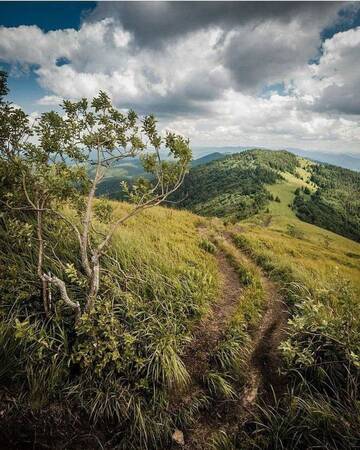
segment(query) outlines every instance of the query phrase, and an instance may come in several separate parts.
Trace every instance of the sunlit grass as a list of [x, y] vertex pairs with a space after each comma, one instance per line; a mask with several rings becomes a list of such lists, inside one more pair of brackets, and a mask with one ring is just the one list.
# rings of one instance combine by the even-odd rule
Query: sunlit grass
[[[19, 379], [23, 387], [19, 394], [22, 400], [13, 410], [14, 418], [34, 408], [41, 409], [56, 401], [64, 405], [64, 410], [69, 407], [79, 410], [88, 417], [89, 424], [117, 422], [117, 441], [120, 448], [152, 448], [169, 441], [176, 423], [189, 421], [204, 398], [195, 398], [188, 410], [172, 415], [166, 413], [174, 391], [185, 389], [190, 380], [188, 370], [182, 360], [182, 351], [189, 342], [193, 327], [209, 309], [217, 294], [218, 270], [215, 258], [205, 249], [197, 229], [199, 217], [187, 212], [158, 207], [143, 212], [128, 221], [116, 231], [102, 261], [102, 269], [99, 295], [93, 313], [84, 315], [74, 329], [69, 327], [71, 312], [64, 310], [55, 289], [52, 296], [56, 311], [56, 322], [64, 337], [59, 337], [51, 327], [41, 322], [41, 310], [27, 321], [14, 321], [21, 313], [25, 301], [32, 308], [34, 304], [29, 300], [34, 291], [21, 290], [21, 299], [11, 299], [19, 304], [19, 310], [12, 306], [10, 330], [22, 338], [14, 343], [7, 330], [0, 328], [0, 342], [6, 342], [6, 367], [0, 372], [0, 378], [7, 382], [10, 375]], [[76, 242], [67, 226], [59, 223], [50, 230], [48, 238], [58, 257], [81, 272]], [[72, 285], [60, 264], [55, 263], [51, 269], [67, 281], [70, 294], [83, 303], [84, 294], [79, 286]], [[21, 259], [36, 286], [36, 247]], [[114, 218], [119, 218], [131, 208], [130, 204], [111, 202]], [[94, 222], [96, 233], [105, 233], [108, 225]], [[8, 254], [9, 264], [18, 262], [15, 254]], [[68, 338], [72, 343], [66, 351], [62, 343]], [[74, 213], [68, 208], [64, 212], [75, 221]], [[16, 285], [15, 280], [7, 280], [7, 285]], [[16, 342], [22, 343], [19, 350]], [[57, 356], [52, 363], [55, 351]]]
[[274, 201], [270, 202], [268, 214], [263, 213], [241, 222], [241, 234], [247, 238], [256, 252], [260, 253], [275, 261], [277, 265], [290, 267], [298, 279], [303, 280], [308, 285], [315, 285], [320, 282], [325, 283], [338, 274], [351, 281], [355, 289], [360, 290], [360, 244], [332, 232], [302, 221], [297, 218], [293, 210], [288, 206], [292, 204], [295, 188], [303, 186], [307, 186], [312, 189], [310, 185], [290, 174], [282, 174], [286, 180], [266, 187], [275, 196], [280, 197], [280, 203]]

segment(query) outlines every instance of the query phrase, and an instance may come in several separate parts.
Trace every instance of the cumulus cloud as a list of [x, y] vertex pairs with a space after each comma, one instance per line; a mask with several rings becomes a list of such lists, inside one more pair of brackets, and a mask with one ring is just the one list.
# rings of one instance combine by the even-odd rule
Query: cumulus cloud
[[338, 33], [330, 39], [325, 41], [323, 45], [323, 53], [318, 64], [314, 66], [314, 75], [323, 88], [319, 97], [316, 102], [317, 109], [323, 111], [332, 111], [350, 114], [360, 115], [360, 92], [359, 88], [360, 82], [360, 27], [343, 32]]
[[57, 106], [61, 104], [63, 100], [62, 99], [61, 97], [54, 95], [46, 95], [38, 100], [37, 103], [38, 105], [45, 106]]
[[[263, 3], [126, 3], [100, 3], [79, 29], [59, 30], [44, 32], [36, 26], [22, 26], [15, 28], [0, 27], [0, 60], [13, 64], [28, 65], [37, 75], [39, 83], [48, 93], [37, 102], [43, 106], [55, 106], [64, 98], [92, 97], [102, 90], [107, 91], [119, 107], [135, 109], [141, 113], [156, 113], [160, 118], [162, 126], [188, 135], [194, 143], [206, 145], [243, 145], [299, 146], [303, 143], [314, 148], [335, 149], [340, 145], [353, 151], [357, 151], [360, 141], [357, 120], [360, 113], [358, 86], [360, 81], [359, 52], [360, 45], [359, 28], [336, 34], [322, 43], [320, 30], [338, 19], [337, 12], [344, 4], [318, 2], [305, 3], [293, 2]], [[273, 89], [273, 85], [282, 85], [280, 93]]]
[[199, 145], [216, 145], [220, 146], [231, 145], [258, 145], [284, 148], [300, 146], [325, 150], [338, 150], [339, 146], [354, 151], [359, 148], [360, 138], [360, 129], [356, 121], [337, 116], [331, 116], [308, 110], [304, 108], [299, 108], [298, 99], [294, 97], [274, 94], [267, 98], [256, 98], [252, 96], [234, 91], [228, 91], [223, 98], [215, 102], [213, 106], [214, 110], [210, 117], [175, 119], [168, 124], [174, 130], [180, 130], [187, 135], [196, 136]]
[[266, 21], [276, 21], [285, 24], [296, 18], [309, 28], [323, 26], [332, 19], [341, 6], [341, 2], [248, 2], [116, 2], [100, 2], [86, 20], [95, 22], [108, 17], [116, 18], [129, 31], [134, 34], [137, 42], [142, 46], [162, 46], [164, 42], [195, 31], [213, 26], [219, 26], [225, 30], [229, 30], [237, 26], [247, 24], [256, 24]]

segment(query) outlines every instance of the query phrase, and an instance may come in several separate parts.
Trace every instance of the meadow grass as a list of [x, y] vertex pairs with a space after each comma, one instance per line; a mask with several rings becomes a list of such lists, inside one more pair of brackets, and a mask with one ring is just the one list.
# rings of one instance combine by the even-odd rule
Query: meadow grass
[[[14, 400], [11, 405], [4, 405], [7, 415], [6, 428], [15, 431], [11, 424], [20, 420], [32, 423], [30, 434], [35, 433], [39, 442], [64, 438], [62, 426], [68, 429], [69, 439], [78, 437], [60, 413], [71, 409], [86, 418], [96, 436], [97, 427], [108, 430], [114, 446], [118, 448], [161, 448], [171, 440], [171, 434], [179, 421], [190, 420], [197, 408], [195, 399], [189, 411], [175, 415], [166, 412], [174, 390], [183, 389], [189, 381], [189, 376], [181, 358], [184, 347], [188, 344], [193, 326], [209, 308], [217, 293], [218, 276], [215, 258], [201, 246], [202, 240], [197, 231], [199, 218], [190, 213], [159, 207], [143, 212], [118, 229], [104, 258], [99, 296], [93, 313], [83, 315], [75, 330], [72, 325], [71, 314], [59, 300], [56, 290], [52, 293], [55, 308], [52, 320], [48, 323], [42, 320], [40, 296], [36, 274], [36, 248], [31, 248], [22, 257], [22, 267], [18, 263], [18, 255], [12, 251], [14, 242], [2, 240], [0, 258], [6, 258], [8, 270], [0, 280], [2, 288], [0, 342], [4, 342], [4, 360], [7, 365], [0, 370], [0, 387], [11, 387], [14, 393]], [[62, 261], [78, 270], [78, 279], [72, 280], [60, 264], [47, 262], [49, 269], [66, 280], [71, 297], [83, 302], [79, 258], [73, 239], [68, 229], [57, 222], [47, 232], [47, 240]], [[114, 217], [120, 217], [132, 207], [125, 203], [111, 202]], [[58, 427], [49, 434], [52, 419], [51, 407], [55, 402], [58, 406]], [[12, 271], [11, 267], [17, 267], [20, 272], [26, 267], [27, 273], [26, 283], [18, 284], [19, 271]], [[107, 225], [96, 223], [97, 232], [106, 231]], [[45, 420], [40, 422], [30, 419], [35, 412]], [[64, 213], [73, 218], [73, 212], [68, 208]], [[24, 247], [24, 243], [16, 242], [19, 249]]]
[[[270, 202], [268, 214], [264, 213], [254, 216], [241, 222], [241, 235], [248, 239], [255, 252], [273, 260], [277, 266], [290, 268], [296, 279], [301, 280], [308, 286], [325, 283], [330, 279], [339, 275], [351, 281], [356, 291], [360, 292], [360, 244], [327, 230], [299, 220], [290, 206], [294, 197], [294, 192], [297, 187], [307, 186], [312, 189], [306, 182], [288, 173], [281, 173], [285, 180], [266, 187], [273, 195], [280, 197], [280, 203], [274, 201]], [[302, 163], [307, 167], [310, 162], [306, 161]]]
[[287, 177], [284, 181], [272, 186], [272, 193], [280, 198], [281, 202], [272, 202], [269, 213], [259, 214], [234, 226], [234, 241], [238, 247], [250, 255], [281, 288], [289, 309], [290, 317], [287, 328], [287, 337], [280, 346], [289, 387], [283, 395], [275, 400], [273, 405], [261, 402], [253, 412], [252, 431], [242, 430], [235, 436], [235, 448], [247, 449], [258, 448], [265, 450], [290, 448], [298, 450], [317, 447], [341, 450], [352, 448], [359, 439], [359, 384], [360, 352], [359, 305], [357, 297], [360, 292], [360, 244], [297, 219], [288, 205], [292, 202], [293, 190], [303, 181], [293, 177]]

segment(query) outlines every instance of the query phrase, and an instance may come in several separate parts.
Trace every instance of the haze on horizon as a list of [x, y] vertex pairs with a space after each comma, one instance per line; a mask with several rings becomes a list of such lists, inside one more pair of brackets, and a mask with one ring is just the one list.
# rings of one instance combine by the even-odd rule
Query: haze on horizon
[[93, 97], [100, 90], [108, 91], [117, 107], [134, 109], [141, 114], [153, 113], [159, 118], [161, 126], [188, 136], [194, 146], [263, 146], [283, 148], [293, 147], [337, 153], [360, 154], [360, 2], [103, 2], [1, 2], [0, 7], [0, 67], [8, 71], [11, 99], [35, 117], [45, 110], [56, 108], [62, 98]]

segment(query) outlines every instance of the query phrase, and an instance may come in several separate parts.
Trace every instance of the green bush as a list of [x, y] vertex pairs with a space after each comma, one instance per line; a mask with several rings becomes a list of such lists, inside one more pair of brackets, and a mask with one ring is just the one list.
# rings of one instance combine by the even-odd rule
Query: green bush
[[211, 242], [205, 239], [204, 239], [202, 240], [201, 240], [200, 244], [199, 244], [201, 248], [209, 253], [214, 254], [216, 251], [216, 246]]
[[254, 411], [253, 416], [248, 423], [248, 429], [238, 433], [236, 437], [236, 449], [285, 449], [300, 450], [311, 448], [319, 448], [341, 450], [356, 448], [360, 439], [360, 399], [359, 394], [360, 356], [360, 326], [358, 318], [360, 313], [360, 305], [347, 281], [337, 279], [332, 285], [311, 292], [296, 283], [291, 286], [296, 303], [293, 308], [292, 318], [288, 322], [288, 337], [280, 346], [285, 364], [284, 368], [288, 381], [288, 390], [272, 404], [261, 403]]

